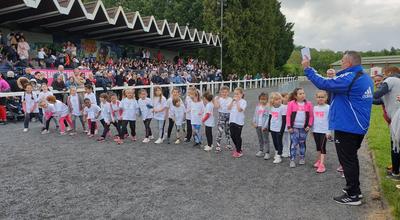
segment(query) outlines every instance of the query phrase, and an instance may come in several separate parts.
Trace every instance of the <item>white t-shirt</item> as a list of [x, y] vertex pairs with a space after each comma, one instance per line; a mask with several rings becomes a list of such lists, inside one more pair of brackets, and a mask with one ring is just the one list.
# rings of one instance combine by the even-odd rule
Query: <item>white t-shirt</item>
[[243, 126], [245, 121], [245, 116], [244, 112], [247, 106], [247, 101], [243, 99], [241, 99], [240, 101], [239, 99], [239, 104], [240, 108], [244, 111], [239, 112], [238, 110], [236, 101], [232, 101], [234, 102], [231, 110], [230, 111], [229, 123], [234, 123]]
[[[168, 99], [166, 105], [168, 109], [169, 110], [172, 108], [173, 104], [172, 101], [172, 97], [171, 97], [169, 98]], [[168, 116], [169, 118], [173, 118], [173, 117], [170, 111], [169, 112], [168, 110]], [[181, 103], [183, 103], [181, 99], [180, 102]]]
[[270, 111], [270, 113], [271, 119], [269, 131], [270, 130], [274, 132], [280, 132], [281, 130], [283, 121], [282, 120], [282, 116], [286, 115], [286, 108], [282, 105], [281, 105], [278, 107], [271, 106]]
[[296, 115], [294, 122], [294, 128], [304, 128], [305, 124], [306, 115], [305, 110], [305, 102], [297, 102], [298, 107]]
[[46, 55], [47, 54], [43, 51], [39, 51], [38, 54], [38, 59], [44, 59]]
[[141, 114], [141, 116], [142, 120], [149, 119], [153, 118], [152, 108], [151, 108], [153, 105], [153, 103], [150, 98], [145, 98], [144, 100], [139, 98], [138, 103]]
[[153, 98], [153, 104], [154, 110], [160, 111], [158, 110], [164, 109], [164, 110], [160, 112], [154, 113], [154, 119], [159, 120], [165, 120], [165, 116], [167, 103], [166, 98], [163, 95], [160, 103], [160, 98], [158, 97]]
[[112, 113], [115, 121], [119, 120], [121, 119], [120, 108], [120, 101], [117, 100], [115, 103], [111, 103], [113, 102], [109, 103], [111, 104]]
[[214, 111], [214, 106], [212, 102], [208, 102], [205, 107], [205, 109], [203, 117], [207, 114], [210, 114], [209, 118], [204, 122], [204, 125], [208, 127], [213, 127], [215, 126]]
[[98, 105], [94, 104], [91, 104], [90, 108], [86, 107], [84, 109], [84, 114], [88, 116], [86, 117], [92, 121], [102, 120], [101, 119], [101, 114], [96, 120], [96, 117], [101, 110], [101, 109]]
[[170, 111], [172, 115], [175, 120], [175, 124], [178, 126], [181, 126], [183, 123], [184, 119], [185, 109], [184, 105], [181, 104], [179, 107], [173, 106], [172, 107], [170, 110]]
[[76, 93], [75, 95], [70, 95], [69, 97], [72, 109], [71, 114], [75, 116], [79, 116], [81, 115], [80, 106], [79, 97]]
[[69, 109], [67, 105], [62, 102], [58, 100], [57, 99], [55, 105], [54, 103], [55, 111], [56, 111], [55, 115], [59, 117], [64, 117], [68, 115], [69, 113]]
[[204, 105], [202, 101], [198, 101], [200, 102], [192, 102], [191, 105], [191, 124], [194, 125], [200, 125], [202, 124], [202, 120], [201, 120], [203, 115], [204, 109]]
[[43, 113], [52, 113], [54, 115], [56, 112], [54, 104], [48, 103], [47, 106], [47, 108], [43, 109]]
[[104, 120], [106, 123], [110, 123], [112, 121], [111, 114], [112, 114], [111, 109], [111, 104], [108, 102], [103, 103], [99, 104], [101, 105], [101, 116]]
[[330, 106], [326, 104], [327, 105], [319, 106], [321, 105], [314, 106], [314, 117], [313, 132], [325, 134], [330, 133], [329, 128], [329, 120], [328, 118], [329, 114], [329, 110]]
[[89, 94], [85, 93], [84, 95], [84, 99], [88, 98], [89, 100], [90, 98], [91, 104], [96, 104], [97, 106], [97, 100], [95, 95], [93, 92]]
[[231, 103], [233, 99], [230, 97], [223, 98], [219, 97], [219, 99], [217, 99], [219, 103], [220, 108], [219, 106], [218, 111], [218, 112], [223, 113], [230, 113], [229, 109], [228, 108], [229, 104]]
[[52, 96], [53, 94], [53, 93], [49, 91], [45, 92], [41, 91], [43, 92], [40, 92], [38, 97], [38, 101], [46, 100], [48, 96]]
[[[284, 110], [284, 115], [287, 115], [287, 108], [288, 106], [284, 104], [282, 104], [282, 106]], [[285, 126], [285, 130], [283, 131], [288, 132], [288, 129], [286, 125]]]
[[123, 110], [122, 115], [122, 120], [136, 121], [136, 114], [138, 113], [139, 107], [137, 101], [134, 99], [123, 98], [120, 104], [120, 108]]
[[269, 114], [269, 107], [266, 105], [264, 106], [260, 104], [256, 106], [255, 113], [253, 121], [257, 126], [258, 127], [263, 127], [261, 128], [267, 127], [268, 120]]
[[192, 99], [188, 96], [187, 95], [185, 99], [186, 113], [186, 120], [191, 120], [191, 109]]
[[25, 100], [26, 109], [26, 113], [37, 113], [39, 112], [38, 107], [37, 107], [31, 111], [35, 104], [36, 104], [36, 107], [39, 100], [38, 99], [38, 95], [34, 92], [31, 93], [33, 94], [24, 93], [22, 99], [24, 102]]

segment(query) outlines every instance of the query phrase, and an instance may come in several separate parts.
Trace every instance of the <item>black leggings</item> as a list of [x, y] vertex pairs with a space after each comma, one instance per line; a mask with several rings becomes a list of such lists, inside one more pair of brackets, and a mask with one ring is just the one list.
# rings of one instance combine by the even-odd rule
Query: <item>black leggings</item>
[[50, 118], [46, 120], [45, 125], [45, 129], [48, 130], [49, 130], [50, 122], [54, 117], [52, 115]]
[[148, 119], [146, 119], [143, 121], [144, 123], [146, 135], [145, 133], [146, 136], [144, 137], [149, 138], [147, 137], [152, 136], [152, 132], [150, 126], [151, 121], [152, 119], [150, 118]]
[[276, 153], [279, 155], [282, 155], [283, 147], [282, 141], [283, 137], [283, 134], [280, 132], [276, 132], [272, 131], [270, 132], [272, 137]]
[[186, 119], [188, 120], [186, 120], [186, 125], [187, 129], [185, 130], [187, 130], [186, 139], [189, 141], [191, 139], [192, 135], [192, 129], [191, 120]]
[[212, 127], [205, 126], [205, 132], [207, 140], [208, 146], [210, 146], [211, 147], [213, 143], [212, 128]]
[[322, 153], [320, 154], [326, 154], [326, 147], [327, 141], [326, 134], [320, 133], [313, 133], [314, 138], [316, 145], [316, 149]]
[[94, 135], [95, 134], [96, 126], [97, 125], [96, 121], [91, 120], [90, 130], [90, 134]]
[[240, 153], [242, 152], [242, 140], [241, 135], [243, 126], [239, 125], [235, 123], [230, 123], [230, 130], [232, 141], [234, 142], [236, 149], [237, 152]]
[[135, 127], [135, 122], [137, 121], [126, 120], [122, 120], [121, 127], [122, 127], [121, 130], [120, 139], [124, 139], [124, 135], [127, 134], [127, 126], [129, 122], [129, 126], [131, 130], [131, 136], [134, 137], [136, 136]]
[[395, 174], [399, 174], [400, 164], [400, 152], [396, 153], [393, 149], [393, 143], [391, 140], [391, 151], [392, 167], [392, 172]]
[[172, 131], [173, 128], [175, 124], [173, 120], [174, 119], [169, 118], [168, 130], [167, 137], [168, 138], [170, 138]]

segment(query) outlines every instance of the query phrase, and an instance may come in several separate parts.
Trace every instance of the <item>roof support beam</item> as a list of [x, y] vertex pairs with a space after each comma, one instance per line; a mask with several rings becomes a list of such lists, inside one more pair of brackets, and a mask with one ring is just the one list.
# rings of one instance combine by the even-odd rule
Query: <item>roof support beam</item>
[[126, 26], [119, 26], [121, 27], [116, 27], [103, 29], [95, 31], [89, 32], [88, 31], [88, 35], [103, 34], [101, 33], [113, 32], [119, 30], [128, 29], [128, 27]]
[[84, 30], [90, 28], [102, 26], [107, 25], [110, 23], [107, 21], [103, 21], [105, 22], [102, 22], [91, 24], [78, 26], [67, 29], [65, 30], [70, 31], [77, 31]]
[[141, 30], [135, 30], [131, 31], [123, 32], [112, 34], [105, 35], [98, 37], [93, 38], [95, 39], [104, 39], [116, 37], [129, 35], [132, 34], [143, 32], [143, 29], [139, 29]]
[[112, 38], [109, 40], [117, 40], [132, 39], [143, 38], [143, 36], [151, 36], [158, 35], [158, 33], [149, 33], [145, 34], [133, 35], [124, 37], [116, 38]]
[[24, 23], [29, 22], [46, 18], [57, 16], [59, 15], [59, 12], [57, 11], [51, 11], [53, 12], [49, 12], [32, 16], [26, 17], [21, 19], [15, 20], [12, 22], [20, 23]]
[[21, 4], [20, 4], [4, 8], [1, 8], [0, 11], [0, 15], [5, 14], [7, 14], [19, 11], [26, 9], [27, 9], [25, 4], [23, 3]]
[[68, 19], [62, 20], [63, 21], [53, 22], [48, 24], [40, 25], [47, 28], [56, 27], [64, 25], [75, 22], [83, 21], [87, 20], [85, 16], [81, 17], [80, 17]]

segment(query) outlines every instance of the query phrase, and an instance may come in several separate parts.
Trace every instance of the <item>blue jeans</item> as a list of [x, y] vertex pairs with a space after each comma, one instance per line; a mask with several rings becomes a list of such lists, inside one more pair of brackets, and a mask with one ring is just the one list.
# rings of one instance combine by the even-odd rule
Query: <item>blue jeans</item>
[[202, 140], [201, 133], [201, 125], [192, 125], [193, 129], [193, 135], [195, 143], [201, 143], [201, 138]]
[[297, 152], [297, 148], [299, 148], [299, 151], [300, 159], [304, 159], [306, 150], [306, 145], [307, 133], [304, 128], [293, 128], [293, 133], [290, 134], [291, 142], [290, 153], [291, 155], [290, 156], [291, 160], [295, 160], [296, 158]]

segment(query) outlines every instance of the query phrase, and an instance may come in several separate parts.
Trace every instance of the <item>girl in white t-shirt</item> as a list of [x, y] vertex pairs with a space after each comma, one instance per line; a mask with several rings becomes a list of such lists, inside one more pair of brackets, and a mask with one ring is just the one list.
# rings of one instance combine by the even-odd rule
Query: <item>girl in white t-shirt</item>
[[214, 112], [213, 95], [211, 93], [207, 92], [203, 94], [203, 99], [205, 106], [205, 108], [203, 116], [202, 121], [205, 126], [205, 132], [207, 140], [207, 145], [203, 147], [205, 151], [211, 151], [213, 148], [213, 142], [212, 129], [215, 125]]
[[230, 142], [231, 136], [230, 138], [229, 120], [230, 112], [228, 109], [228, 105], [232, 102], [232, 98], [228, 96], [229, 94], [229, 87], [225, 86], [220, 87], [219, 95], [214, 100], [214, 104], [216, 109], [218, 109], [217, 135], [216, 140], [216, 150], [217, 152], [221, 151], [221, 143], [223, 136], [224, 135], [225, 135], [226, 143], [226, 148], [228, 149], [232, 149], [232, 147]]
[[136, 117], [139, 111], [139, 107], [137, 102], [135, 98], [134, 97], [134, 91], [131, 89], [127, 89], [129, 90], [125, 90], [125, 93], [126, 97], [121, 101], [120, 108], [122, 111], [122, 119], [120, 140], [119, 144], [123, 142], [121, 141], [125, 138], [125, 134], [127, 134], [127, 127], [129, 123], [129, 125], [131, 132], [131, 137], [130, 137], [132, 141], [136, 141], [136, 133], [135, 129], [136, 125]]
[[[49, 90], [47, 84], [46, 85], [45, 83], [41, 85], [41, 90], [38, 95], [38, 103], [39, 103], [44, 100], [45, 102], [47, 98], [47, 97], [52, 95], [54, 94], [50, 91]], [[39, 118], [41, 118], [42, 119], [43, 127], [44, 125], [43, 130], [45, 130], [45, 121], [46, 121], [44, 117], [43, 110], [39, 105]], [[58, 125], [58, 122], [55, 124]]]
[[201, 126], [202, 122], [201, 120], [203, 115], [204, 109], [204, 105], [200, 98], [200, 95], [198, 90], [197, 90], [191, 95], [192, 100], [191, 107], [191, 122], [193, 133], [193, 137], [195, 142], [194, 146], [200, 146], [202, 140], [201, 133]]
[[120, 108], [120, 104], [121, 104], [116, 93], [111, 93], [110, 96], [110, 104], [112, 117], [113, 121], [110, 123], [116, 128], [118, 135], [114, 136], [114, 141], [118, 143], [120, 143], [121, 128], [122, 116], [122, 112]]
[[163, 96], [161, 87], [155, 85], [154, 89], [153, 104], [153, 117], [156, 122], [157, 122], [158, 128], [158, 139], [154, 142], [157, 144], [161, 144], [163, 141], [164, 129], [166, 113], [167, 106], [166, 102], [166, 98]]
[[83, 104], [84, 106], [83, 99], [79, 95], [77, 92], [77, 88], [75, 87], [70, 87], [70, 94], [67, 98], [67, 104], [72, 117], [72, 122], [74, 129], [75, 130], [69, 134], [71, 135], [75, 135], [76, 133], [76, 121], [78, 117], [80, 121], [82, 126], [83, 131], [87, 133], [85, 122], [84, 123], [82, 111], [83, 111]]
[[32, 117], [34, 117], [38, 118], [38, 112], [39, 114], [38, 105], [38, 96], [34, 91], [33, 93], [33, 88], [31, 84], [29, 84], [25, 87], [25, 91], [22, 97], [22, 103], [24, 114], [24, 128], [23, 132], [27, 132], [28, 130], [30, 121]]
[[184, 131], [182, 131], [182, 127], [185, 117], [185, 107], [183, 104], [181, 99], [179, 98], [174, 98], [172, 101], [173, 106], [172, 107], [170, 110], [172, 116], [175, 124], [176, 125], [177, 135], [177, 139], [175, 142], [175, 144], [177, 144], [181, 143], [181, 137], [184, 136], [180, 133]]
[[186, 117], [186, 135], [185, 142], [190, 142], [190, 140], [192, 136], [192, 132], [191, 117], [191, 107], [192, 101], [191, 97], [196, 91], [197, 90], [196, 87], [192, 86], [188, 89], [187, 95], [185, 99]]
[[267, 93], [262, 92], [259, 96], [258, 98], [259, 102], [255, 109], [254, 115], [253, 118], [253, 127], [255, 128], [257, 135], [259, 143], [259, 150], [256, 154], [257, 157], [262, 157], [266, 160], [270, 159], [270, 149], [269, 134], [268, 129], [269, 113], [270, 109], [268, 104], [268, 100], [269, 98]]
[[59, 120], [60, 132], [61, 135], [65, 135], [65, 122], [68, 124], [69, 128], [67, 128], [67, 131], [71, 131], [73, 128], [73, 126], [71, 118], [69, 113], [69, 109], [67, 105], [62, 102], [58, 100], [57, 101], [55, 96], [49, 96], [48, 95], [47, 100], [50, 104], [53, 104], [55, 109], [55, 113], [54, 116]]
[[326, 148], [327, 140], [331, 138], [331, 133], [329, 130], [329, 118], [328, 120], [329, 110], [330, 106], [327, 104], [327, 99], [328, 97], [326, 91], [318, 91], [316, 94], [317, 105], [315, 106], [313, 111], [314, 115], [313, 134], [316, 145], [317, 151], [317, 160], [314, 165], [317, 173], [322, 173], [326, 171], [325, 164], [324, 166], [326, 152]]
[[145, 128], [145, 137], [143, 141], [143, 143], [149, 143], [152, 138], [153, 140], [152, 132], [150, 126], [151, 121], [153, 117], [153, 107], [154, 109], [153, 103], [151, 99], [147, 97], [147, 92], [144, 88], [139, 91], [139, 97], [138, 104], [140, 112], [141, 117], [143, 121]]
[[48, 134], [49, 132], [49, 128], [50, 122], [53, 118], [54, 120], [55, 109], [54, 105], [47, 102], [47, 100], [43, 100], [39, 102], [39, 107], [42, 108], [44, 116], [43, 117], [45, 126], [41, 133], [42, 134]]
[[275, 92], [271, 94], [270, 103], [270, 110], [268, 126], [270, 132], [272, 137], [275, 149], [275, 155], [273, 163], [281, 163], [282, 161], [281, 157], [283, 148], [282, 141], [283, 133], [285, 129], [286, 123], [286, 109], [282, 104], [282, 96], [278, 93]]
[[[285, 129], [283, 135], [283, 139], [282, 143], [283, 147], [282, 153], [282, 157], [287, 158], [290, 156], [290, 135], [288, 131], [287, 126], [285, 126]], [[285, 115], [287, 111], [287, 107], [289, 96], [289, 95], [287, 92], [283, 92], [282, 94], [281, 92], [282, 100], [282, 105], [285, 110]]]
[[228, 106], [228, 110], [230, 110], [230, 116], [229, 120], [230, 130], [231, 137], [236, 149], [233, 153], [232, 156], [235, 158], [239, 158], [243, 156], [242, 147], [242, 140], [241, 136], [243, 125], [244, 127], [245, 119], [245, 115], [244, 113], [247, 106], [247, 102], [243, 99], [244, 95], [244, 91], [241, 87], [237, 87], [234, 91], [234, 97], [232, 101]]
[[[90, 100], [92, 104], [97, 105], [97, 101], [95, 93], [93, 91], [93, 86], [91, 85], [85, 85], [85, 88], [84, 99], [88, 99]], [[91, 130], [91, 126], [92, 124], [89, 118], [88, 121], [87, 120], [89, 130]], [[97, 133], [97, 123], [93, 124], [95, 125], [95, 133]]]
[[170, 138], [172, 131], [172, 130], [174, 126], [174, 122], [171, 115], [170, 110], [171, 109], [173, 104], [172, 105], [172, 100], [175, 98], [180, 98], [180, 91], [179, 89], [174, 87], [172, 90], [172, 95], [167, 101], [167, 113], [169, 122], [168, 123], [167, 139], [167, 143], [170, 144]]
[[101, 118], [102, 118], [100, 121], [103, 127], [103, 132], [100, 138], [97, 139], [98, 142], [104, 142], [107, 136], [107, 135], [110, 131], [110, 127], [112, 122], [114, 122], [113, 113], [112, 115], [112, 110], [110, 102], [110, 98], [108, 94], [107, 93], [103, 93], [101, 95], [100, 93], [100, 98]]
[[90, 99], [89, 98], [85, 98], [84, 101], [84, 105], [85, 107], [83, 111], [85, 121], [88, 120], [90, 120], [91, 124], [90, 129], [88, 135], [88, 137], [94, 137], [95, 131], [95, 125], [97, 121], [101, 119], [101, 109], [98, 105], [94, 104], [92, 104]]

